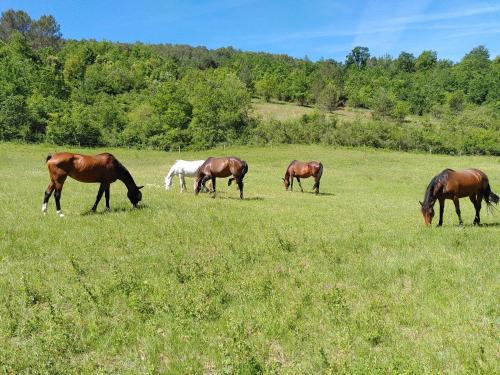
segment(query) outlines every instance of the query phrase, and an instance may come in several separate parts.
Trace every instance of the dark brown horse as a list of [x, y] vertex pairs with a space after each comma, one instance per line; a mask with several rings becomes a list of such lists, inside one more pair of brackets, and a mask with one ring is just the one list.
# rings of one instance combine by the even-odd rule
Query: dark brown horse
[[49, 199], [53, 191], [56, 204], [57, 214], [63, 218], [60, 202], [61, 193], [65, 180], [69, 176], [78, 181], [88, 183], [100, 183], [100, 185], [95, 203], [91, 210], [95, 212], [103, 193], [105, 193], [106, 203], [106, 208], [109, 209], [110, 188], [110, 184], [120, 179], [126, 186], [128, 190], [127, 196], [135, 208], [142, 197], [140, 190], [143, 186], [137, 186], [129, 172], [113, 155], [106, 153], [91, 156], [62, 152], [46, 156], [46, 160], [51, 181], [45, 193], [42, 209], [43, 214], [47, 214], [47, 207]]
[[240, 191], [240, 198], [243, 199], [243, 179], [248, 171], [248, 164], [244, 161], [236, 157], [226, 157], [216, 158], [210, 157], [199, 167], [197, 176], [195, 194], [198, 194], [207, 181], [211, 179], [212, 183], [212, 189], [213, 197], [215, 197], [216, 191], [216, 177], [225, 178], [230, 176], [234, 176], [228, 180], [228, 185], [229, 187], [234, 179], [236, 182]]
[[481, 201], [484, 199], [487, 205], [498, 204], [500, 198], [495, 194], [491, 190], [488, 178], [485, 173], [477, 169], [467, 169], [460, 171], [456, 171], [449, 169], [445, 169], [431, 180], [425, 192], [424, 202], [420, 202], [422, 215], [423, 214], [425, 225], [431, 225], [434, 214], [433, 207], [436, 201], [439, 201], [440, 211], [440, 216], [438, 226], [443, 225], [443, 216], [445, 199], [449, 199], [453, 200], [460, 225], [463, 225], [458, 198], [469, 197], [475, 208], [476, 213], [473, 225], [480, 225], [480, 219]]
[[323, 166], [321, 162], [312, 161], [306, 163], [295, 160], [293, 160], [289, 165], [286, 171], [285, 176], [283, 180], [286, 190], [290, 187], [290, 191], [293, 191], [293, 179], [296, 178], [300, 188], [303, 193], [303, 189], [301, 183], [300, 178], [314, 177], [315, 181], [313, 188], [316, 194], [320, 193], [319, 192], [320, 180], [322, 176], [323, 170]]

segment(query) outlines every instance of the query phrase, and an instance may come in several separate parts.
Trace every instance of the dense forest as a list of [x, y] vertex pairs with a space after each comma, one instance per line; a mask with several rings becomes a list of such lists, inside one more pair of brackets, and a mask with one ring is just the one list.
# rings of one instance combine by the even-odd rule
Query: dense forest
[[[427, 50], [416, 56], [402, 51], [398, 57], [372, 57], [367, 47], [355, 47], [342, 62], [326, 59], [315, 62], [276, 54], [245, 52], [230, 47], [212, 50], [206, 48], [164, 44], [160, 45], [126, 44], [89, 40], [64, 40], [54, 16], [43, 16], [36, 20], [23, 11], [7, 10], [0, 17], [0, 140], [94, 146], [149, 147], [168, 150], [180, 147], [195, 149], [238, 143], [321, 143], [352, 146], [362, 145], [407, 150], [430, 150], [434, 152], [491, 154], [500, 155], [500, 56], [492, 58], [485, 47], [477, 46], [456, 63], [438, 58], [436, 51]], [[265, 121], [252, 114], [252, 97], [267, 101], [284, 101], [317, 108], [312, 114], [293, 121]], [[371, 120], [342, 121], [328, 113], [340, 107], [371, 109]]]

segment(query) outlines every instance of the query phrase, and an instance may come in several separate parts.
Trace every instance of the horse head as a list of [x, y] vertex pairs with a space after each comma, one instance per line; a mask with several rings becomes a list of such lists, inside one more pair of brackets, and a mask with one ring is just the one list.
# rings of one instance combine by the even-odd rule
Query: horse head
[[429, 226], [431, 225], [434, 215], [434, 209], [432, 205], [425, 205], [421, 202], [419, 202], [421, 206], [421, 211], [424, 219], [424, 223]]
[[137, 207], [137, 205], [142, 199], [142, 194], [140, 190], [141, 189], [145, 186], [135, 186], [135, 189], [129, 189], [127, 195], [130, 201], [134, 207]]
[[282, 179], [282, 180], [284, 184], [286, 190], [288, 190], [290, 183], [289, 179], [283, 178]]

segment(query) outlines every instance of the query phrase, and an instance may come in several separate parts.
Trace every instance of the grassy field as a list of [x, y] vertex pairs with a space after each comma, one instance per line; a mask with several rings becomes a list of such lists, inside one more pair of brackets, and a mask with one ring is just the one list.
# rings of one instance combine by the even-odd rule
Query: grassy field
[[[300, 106], [293, 103], [285, 102], [266, 102], [261, 99], [253, 98], [252, 103], [253, 115], [260, 118], [265, 121], [273, 120], [284, 121], [298, 119], [305, 114], [311, 114], [317, 109], [314, 107]], [[329, 116], [333, 116], [340, 120], [353, 120], [357, 119], [364, 120], [368, 120], [372, 119], [371, 113], [372, 111], [364, 109], [347, 107], [343, 107], [326, 114]]]
[[[172, 153], [118, 149], [110, 150], [131, 172], [138, 184], [145, 184], [142, 209], [131, 210], [124, 186], [118, 181], [111, 188], [111, 212], [103, 212], [103, 200], [97, 214], [88, 214], [99, 186], [68, 180], [61, 195], [65, 219], [57, 218], [52, 198], [46, 218], [40, 213], [43, 193], [49, 181], [44, 156], [57, 147], [0, 144], [0, 373], [164, 373], [247, 374], [270, 373], [294, 374], [341, 373], [499, 373], [499, 285], [500, 215], [487, 215], [483, 208], [483, 227], [472, 227], [473, 209], [468, 200], [461, 200], [465, 228], [459, 229], [452, 204], [447, 203], [444, 228], [424, 228], [418, 203], [430, 178], [446, 167], [458, 168], [474, 166], [487, 172], [494, 191], [500, 193], [500, 159], [491, 157], [454, 157], [367, 150], [336, 149], [317, 146], [289, 146], [266, 148], [237, 148], [194, 153]], [[176, 179], [173, 192], [161, 188], [168, 167], [178, 158], [192, 159], [225, 154], [240, 156], [250, 164], [245, 187], [246, 199], [240, 202], [236, 188], [219, 181], [219, 196], [215, 200], [204, 194], [180, 193]], [[281, 179], [289, 160], [321, 160], [325, 167], [320, 196], [301, 192], [285, 193]], [[310, 192], [313, 182], [305, 179], [303, 184]], [[71, 150], [94, 154], [102, 150]]]

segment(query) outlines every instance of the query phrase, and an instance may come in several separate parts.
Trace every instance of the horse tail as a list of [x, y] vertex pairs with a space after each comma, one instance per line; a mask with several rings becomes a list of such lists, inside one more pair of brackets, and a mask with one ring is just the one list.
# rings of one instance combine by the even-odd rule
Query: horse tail
[[[241, 173], [239, 177], [242, 181], [248, 171], [248, 163], [247, 165], [246, 161], [242, 161], [242, 164]], [[230, 178], [228, 181], [228, 186], [231, 186], [233, 180], [235, 180], [235, 178]]]
[[496, 205], [499, 203], [500, 199], [500, 197], [492, 191], [489, 184], [488, 185], [484, 192], [484, 199], [487, 205], [490, 207], [494, 204]]
[[320, 161], [319, 163], [319, 170], [315, 178], [315, 182], [313, 188], [314, 189], [318, 189], [319, 192], [319, 183], [323, 173], [323, 165]]
[[246, 161], [242, 161], [242, 168], [241, 175], [241, 179], [243, 179], [248, 171], [248, 165]]
[[52, 158], [52, 154], [48, 154], [46, 158], [46, 162], [47, 162]]

